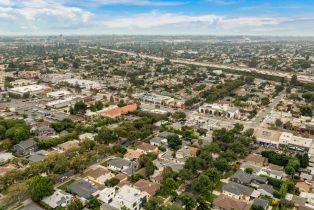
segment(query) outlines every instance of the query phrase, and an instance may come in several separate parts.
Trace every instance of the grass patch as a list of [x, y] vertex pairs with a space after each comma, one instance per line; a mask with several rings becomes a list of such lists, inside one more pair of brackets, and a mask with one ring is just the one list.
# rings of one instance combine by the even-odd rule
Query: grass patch
[[64, 191], [67, 191], [68, 186], [74, 182], [75, 180], [76, 179], [72, 179], [70, 180], [58, 187], [58, 189], [60, 189]]

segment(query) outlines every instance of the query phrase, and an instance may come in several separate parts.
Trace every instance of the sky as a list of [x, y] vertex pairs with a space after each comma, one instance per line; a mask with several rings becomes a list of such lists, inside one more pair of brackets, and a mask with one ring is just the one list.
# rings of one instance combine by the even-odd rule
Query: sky
[[54, 34], [79, 35], [124, 34], [163, 35], [249, 35], [282, 36], [314, 36], [314, 0], [0, 0], [0, 35], [50, 35]]

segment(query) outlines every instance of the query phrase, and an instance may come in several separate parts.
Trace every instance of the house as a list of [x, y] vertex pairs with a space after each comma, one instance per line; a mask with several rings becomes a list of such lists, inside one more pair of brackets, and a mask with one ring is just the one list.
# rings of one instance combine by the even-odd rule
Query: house
[[276, 179], [281, 179], [286, 176], [285, 172], [282, 171], [272, 170], [269, 172], [269, 176]]
[[273, 193], [274, 191], [272, 186], [267, 184], [262, 184], [260, 185], [259, 185], [257, 189], [260, 193], [260, 194], [264, 196], [273, 197]]
[[236, 199], [244, 200], [249, 201], [250, 199], [259, 197], [260, 193], [256, 190], [253, 189], [253, 188], [242, 185], [231, 181], [227, 184], [223, 186], [223, 194]]
[[196, 154], [198, 149], [193, 147], [188, 146], [184, 146], [182, 147], [178, 150], [177, 150], [176, 154], [176, 158], [179, 159], [183, 160], [185, 162], [186, 159], [190, 157], [196, 157]]
[[96, 168], [88, 170], [86, 173], [86, 177], [90, 180], [99, 184], [104, 184], [104, 182], [114, 177], [114, 176], [109, 170], [102, 166], [97, 166]]
[[313, 179], [313, 175], [303, 172], [300, 174], [300, 178], [305, 181], [311, 182]]
[[32, 163], [33, 163], [41, 161], [45, 159], [46, 157], [46, 155], [40, 154], [34, 153], [36, 154], [32, 154], [27, 158], [31, 164]]
[[150, 144], [158, 147], [160, 146], [167, 145], [167, 140], [166, 138], [162, 138], [157, 136], [158, 137], [155, 137], [151, 139], [150, 140]]
[[242, 170], [238, 170], [234, 175], [230, 177], [230, 181], [231, 181], [235, 182], [239, 184], [243, 184], [245, 185], [253, 183], [256, 184], [265, 184], [267, 183], [267, 179], [268, 178], [255, 175], [252, 175], [247, 173]]
[[128, 147], [127, 152], [124, 156], [124, 158], [128, 159], [129, 160], [133, 160], [137, 159], [143, 154], [145, 154], [141, 151], [136, 150], [132, 149], [129, 149]]
[[142, 143], [136, 147], [137, 150], [145, 154], [150, 153], [158, 153], [158, 147], [151, 144], [149, 144], [144, 142]]
[[170, 136], [177, 135], [177, 134], [170, 132], [166, 131], [162, 131], [164, 132], [159, 133], [158, 137], [165, 139], [166, 139]]
[[113, 207], [121, 209], [122, 206], [124, 206], [128, 209], [133, 210], [139, 210], [147, 200], [147, 196], [139, 190], [130, 186], [126, 185], [124, 185], [124, 186], [120, 188], [116, 194], [116, 195], [111, 204]]
[[298, 182], [297, 182], [295, 186], [298, 188], [300, 192], [304, 192], [308, 193], [310, 191], [311, 187], [312, 186], [304, 182], [300, 181]]
[[13, 154], [8, 152], [1, 152], [0, 155], [0, 163], [3, 163], [13, 158], [14, 158]]
[[148, 180], [141, 179], [137, 181], [134, 185], [134, 187], [138, 189], [142, 192], [146, 193], [148, 197], [149, 198], [155, 195], [158, 190], [160, 189], [160, 185], [159, 184], [148, 181]]
[[64, 152], [72, 148], [78, 148], [79, 146], [79, 141], [77, 140], [71, 140], [73, 141], [68, 141], [60, 144], [55, 147], [56, 150], [62, 153], [63, 152]]
[[259, 174], [261, 172], [262, 168], [258, 166], [245, 162], [240, 165], [240, 169], [244, 171], [248, 168], [252, 169], [253, 170], [253, 174]]
[[[314, 205], [314, 193], [302, 192], [301, 192], [299, 196], [301, 197], [299, 198], [305, 199], [305, 202], [309, 204]], [[301, 204], [300, 206], [302, 206]]]
[[88, 181], [81, 179], [75, 181], [68, 186], [68, 191], [84, 199], [88, 199], [91, 195], [97, 191], [96, 187], [91, 183]]
[[251, 204], [246, 202], [242, 200], [240, 200], [221, 194], [213, 201], [213, 209], [226, 210], [250, 210], [251, 208]]
[[256, 137], [256, 141], [261, 144], [266, 145], [271, 145], [277, 147], [279, 146], [279, 139], [281, 135], [281, 132], [276, 131], [262, 128], [257, 128], [255, 131], [254, 136]]
[[263, 209], [267, 209], [268, 207], [269, 206], [267, 201], [259, 198], [255, 198], [257, 199], [254, 199], [253, 204], [252, 206], [257, 207], [262, 207]]
[[48, 122], [38, 122], [32, 125], [34, 126], [31, 128], [31, 132], [40, 137], [47, 137], [56, 135], [56, 133], [54, 129], [50, 127]]
[[71, 199], [72, 197], [72, 195], [63, 191], [59, 189], [58, 189], [51, 195], [43, 198], [42, 202], [43, 202], [49, 206], [53, 209], [55, 209], [59, 207], [65, 207]]
[[245, 162], [249, 164], [255, 165], [259, 167], [262, 167], [266, 165], [268, 161], [269, 160], [261, 155], [255, 154], [250, 154], [245, 158]]
[[108, 188], [105, 188], [100, 191], [97, 191], [94, 195], [98, 196], [98, 199], [104, 203], [110, 204], [113, 200], [115, 198], [116, 192], [116, 188], [112, 187]]
[[118, 208], [116, 208], [110, 205], [111, 204], [104, 203], [100, 206], [100, 210], [121, 210]]
[[37, 149], [37, 143], [33, 140], [30, 139], [30, 140], [21, 141], [19, 144], [14, 145], [14, 147], [13, 147], [16, 152], [16, 153], [21, 154], [29, 154]]
[[108, 166], [107, 164], [108, 169], [113, 170], [111, 171], [126, 173], [124, 174], [130, 175], [134, 172], [136, 171], [136, 163], [133, 162], [124, 158], [115, 158], [108, 161]]
[[45, 210], [45, 209], [41, 207], [37, 204], [33, 202], [30, 203], [19, 209], [20, 210]]
[[251, 174], [249, 174], [241, 170], [238, 170], [235, 174], [230, 177], [230, 181], [235, 182], [239, 184], [244, 184], [244, 185], [252, 183], [251, 182], [252, 178]]

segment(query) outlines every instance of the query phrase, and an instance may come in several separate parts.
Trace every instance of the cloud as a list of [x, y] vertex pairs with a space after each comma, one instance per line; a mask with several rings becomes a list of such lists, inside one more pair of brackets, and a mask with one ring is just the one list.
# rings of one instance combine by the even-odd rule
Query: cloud
[[91, 19], [92, 13], [77, 7], [72, 7], [63, 5], [62, 1], [50, 0], [17, 0], [13, 1], [7, 1], [5, 5], [0, 5], [0, 18], [5, 19], [3, 18], [10, 19], [10, 22], [0, 21], [0, 27], [8, 27], [9, 31], [11, 26], [15, 30], [19, 30], [16, 28], [20, 28], [22, 30], [36, 30], [38, 29], [47, 30], [51, 27], [62, 26], [62, 27], [69, 26], [80, 23], [83, 24], [87, 23]]
[[187, 2], [171, 1], [167, 1], [149, 0], [95, 0], [94, 3], [96, 3], [106, 5], [112, 5], [119, 4], [128, 5], [145, 6], [173, 6], [185, 4]]
[[244, 0], [207, 0], [207, 2], [220, 5], [229, 5], [242, 3]]
[[212, 14], [196, 16], [191, 16], [178, 14], [166, 13], [150, 12], [152, 13], [147, 13], [136, 15], [132, 17], [123, 18], [119, 18], [103, 22], [103, 25], [110, 28], [124, 28], [128, 27], [149, 28], [175, 24], [196, 23], [203, 23], [209, 25], [215, 25], [226, 28], [227, 27], [252, 26], [276, 25], [286, 20], [285, 18], [256, 17], [234, 17], [234, 18], [223, 16], [214, 15]]

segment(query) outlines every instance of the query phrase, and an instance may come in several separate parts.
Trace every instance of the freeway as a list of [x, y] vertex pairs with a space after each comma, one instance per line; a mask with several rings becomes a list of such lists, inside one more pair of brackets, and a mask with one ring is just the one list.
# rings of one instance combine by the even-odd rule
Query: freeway
[[[221, 69], [240, 71], [247, 72], [254, 72], [267, 75], [276, 76], [282, 77], [290, 79], [294, 73], [279, 71], [274, 71], [265, 69], [261, 69], [245, 67], [233, 66], [231, 65], [215, 64], [207, 62], [201, 62], [193, 61], [185, 59], [170, 59], [171, 62], [175, 63], [193, 65], [205, 67], [209, 67]], [[118, 50], [106, 48], [100, 48], [98, 49], [110, 52], [123, 54], [127, 54], [131, 56], [138, 56], [142, 58], [146, 58], [158, 61], [162, 61], [166, 58], [160, 57], [152, 56], [144, 54]], [[297, 73], [298, 79], [299, 81], [307, 83], [314, 83], [314, 76], [307, 75], [299, 73]], [[94, 47], [88, 47], [92, 49], [97, 49]]]

